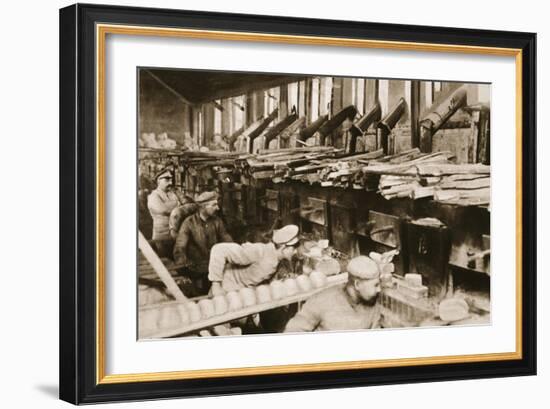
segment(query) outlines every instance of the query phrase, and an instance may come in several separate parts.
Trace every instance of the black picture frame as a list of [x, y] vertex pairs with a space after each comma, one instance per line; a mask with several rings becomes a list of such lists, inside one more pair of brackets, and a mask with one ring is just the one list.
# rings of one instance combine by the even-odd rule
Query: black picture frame
[[[117, 401], [300, 390], [527, 375], [536, 375], [536, 68], [536, 34], [530, 33], [402, 25], [206, 12], [77, 4], [60, 9], [60, 399], [76, 404]], [[98, 23], [108, 24], [274, 34], [279, 35], [362, 39], [396, 42], [516, 49], [521, 54], [522, 214], [522, 238], [521, 349], [517, 359], [471, 362], [290, 373], [278, 373], [249, 376], [222, 376], [199, 379], [166, 380], [135, 382], [103, 383], [98, 375], [97, 330], [98, 315], [97, 302], [98, 283], [97, 278], [97, 192], [96, 31]]]

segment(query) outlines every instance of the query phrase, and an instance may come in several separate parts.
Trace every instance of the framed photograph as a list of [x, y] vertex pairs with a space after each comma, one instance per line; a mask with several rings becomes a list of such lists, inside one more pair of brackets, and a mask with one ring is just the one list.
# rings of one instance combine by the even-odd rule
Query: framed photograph
[[74, 5], [60, 10], [60, 399], [76, 404], [115, 401], [330, 388], [536, 374], [536, 254], [535, 127], [536, 34], [528, 33], [124, 7]]

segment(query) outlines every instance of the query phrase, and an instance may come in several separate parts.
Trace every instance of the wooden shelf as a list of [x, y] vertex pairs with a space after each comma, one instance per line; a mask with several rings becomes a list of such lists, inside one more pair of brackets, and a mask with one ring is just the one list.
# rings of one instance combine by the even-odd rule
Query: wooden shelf
[[[336, 275], [327, 277], [327, 282], [325, 286], [276, 300], [243, 308], [237, 311], [233, 311], [179, 327], [155, 330], [154, 332], [140, 333], [139, 340], [147, 339], [165, 338], [184, 334], [215, 326], [258, 313], [298, 302], [306, 300], [312, 296], [328, 288], [345, 283], [347, 280], [347, 273], [343, 273]], [[173, 302], [141, 307], [140, 309], [164, 308], [170, 305], [181, 304], [180, 302], [174, 301]]]

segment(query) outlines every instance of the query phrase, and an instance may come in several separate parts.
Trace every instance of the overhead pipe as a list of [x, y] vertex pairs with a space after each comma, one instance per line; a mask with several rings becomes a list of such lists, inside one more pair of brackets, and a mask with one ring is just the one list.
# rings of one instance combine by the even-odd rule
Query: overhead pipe
[[229, 151], [234, 151], [235, 149], [235, 143], [240, 135], [245, 131], [245, 127], [243, 126], [242, 126], [226, 138], [226, 140], [229, 146]]
[[274, 139], [284, 130], [294, 122], [297, 118], [297, 114], [292, 114], [287, 116], [276, 124], [271, 128], [267, 130], [264, 136], [265, 139], [264, 148], [268, 149], [270, 141]]
[[322, 125], [315, 134], [318, 139], [318, 146], [325, 146], [327, 136], [328, 136], [339, 126], [347, 119], [353, 120], [357, 114], [357, 110], [354, 105], [349, 105], [340, 111]]
[[314, 121], [309, 125], [300, 131], [300, 132], [297, 139], [303, 142], [312, 137], [319, 128], [327, 121], [328, 117], [328, 115], [323, 115], [321, 116], [320, 116]]
[[433, 136], [454, 114], [457, 110], [466, 106], [467, 104], [467, 92], [465, 86], [461, 86], [439, 104], [427, 115], [420, 121], [421, 129], [421, 135], [420, 148], [422, 152], [431, 152]]
[[[294, 134], [297, 139], [299, 136], [299, 131], [303, 129], [306, 119], [305, 117], [298, 117], [295, 121], [283, 130], [280, 134], [281, 143], [285, 145], [284, 148], [288, 148], [288, 143]], [[292, 113], [297, 115], [295, 111]]]
[[271, 113], [266, 119], [262, 121], [256, 129], [252, 130], [248, 136], [248, 152], [253, 154], [253, 143], [255, 139], [259, 136], [278, 115], [278, 107], [271, 112]]
[[381, 114], [381, 108], [379, 103], [377, 102], [371, 109], [356, 122], [352, 126], [349, 131], [349, 134], [345, 144], [345, 150], [346, 154], [352, 154], [356, 152], [356, 145], [358, 137], [363, 135], [369, 127], [373, 123], [380, 120]]
[[388, 155], [388, 141], [390, 133], [397, 123], [401, 118], [405, 111], [406, 107], [406, 102], [404, 98], [400, 98], [396, 105], [395, 105], [377, 125], [377, 141], [379, 140], [384, 153], [384, 154]]

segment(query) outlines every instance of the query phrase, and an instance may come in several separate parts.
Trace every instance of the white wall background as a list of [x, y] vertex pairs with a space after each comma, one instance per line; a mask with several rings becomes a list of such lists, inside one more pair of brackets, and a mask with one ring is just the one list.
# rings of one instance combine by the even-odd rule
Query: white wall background
[[[4, 5], [0, 34], [2, 53], [0, 66], [1, 158], [2, 192], [0, 225], [3, 229], [0, 242], [2, 286], [0, 299], [2, 327], [0, 346], [0, 401], [2, 407], [32, 407], [49, 408], [67, 406], [58, 400], [58, 195], [58, 9], [71, 3], [51, 0], [44, 1], [9, 2]], [[544, 113], [549, 111], [548, 93], [541, 92], [549, 85], [544, 73], [549, 71], [549, 30], [543, 3], [529, 0], [511, 4], [465, 0], [452, 5], [434, 1], [415, 2], [403, 0], [394, 0], [391, 5], [341, 0], [337, 2], [298, 2], [294, 0], [279, 0], [274, 2], [206, 0], [192, 3], [174, 0], [152, 1], [89, 1], [95, 3], [145, 6], [366, 21], [538, 32], [538, 157], [550, 154], [549, 143], [545, 138], [550, 132]], [[186, 405], [208, 408], [238, 405], [242, 408], [311, 405], [318, 407], [332, 407], [336, 405], [440, 408], [491, 407], [519, 407], [545, 398], [550, 380], [550, 363], [547, 345], [549, 297], [543, 293], [548, 283], [545, 273], [550, 264], [541, 255], [549, 243], [545, 228], [549, 226], [549, 216], [541, 212], [539, 216], [538, 305], [539, 376], [531, 377], [466, 381], [242, 396], [140, 403], [117, 404], [116, 406], [174, 408]], [[550, 166], [550, 161], [538, 161], [539, 210], [548, 208], [548, 191], [543, 189]]]

